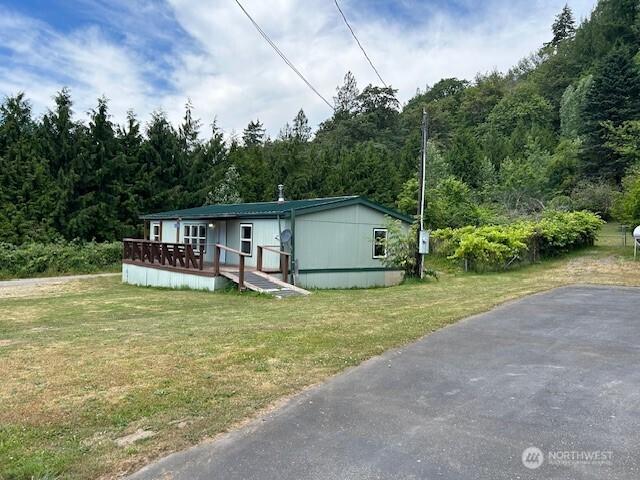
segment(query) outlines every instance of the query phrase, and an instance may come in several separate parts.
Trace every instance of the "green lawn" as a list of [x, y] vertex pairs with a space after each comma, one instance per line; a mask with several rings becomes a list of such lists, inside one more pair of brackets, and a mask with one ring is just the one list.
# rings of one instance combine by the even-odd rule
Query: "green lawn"
[[[365, 359], [508, 300], [561, 285], [580, 282], [640, 285], [640, 263], [632, 262], [632, 247], [622, 248], [614, 226], [607, 226], [599, 245], [565, 257], [505, 273], [483, 274], [444, 273], [439, 281], [413, 282], [387, 289], [317, 291], [309, 297], [280, 300], [250, 294], [197, 292], [142, 288], [119, 284], [119, 278], [103, 278], [40, 288], [0, 290], [0, 479], [112, 477], [132, 470], [157, 457], [215, 436], [281, 399]], [[140, 428], [151, 430], [156, 435], [126, 447], [119, 447], [113, 441]]]

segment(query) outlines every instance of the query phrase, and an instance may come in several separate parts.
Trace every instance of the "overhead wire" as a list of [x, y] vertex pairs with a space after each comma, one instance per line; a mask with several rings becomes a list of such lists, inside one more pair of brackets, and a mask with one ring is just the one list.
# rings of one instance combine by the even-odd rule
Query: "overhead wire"
[[335, 110], [334, 106], [315, 88], [276, 45], [247, 11], [239, 0], [235, 0], [237, 4], [243, 12], [249, 19], [256, 29], [260, 34], [281, 58], [319, 98], [333, 110]]
[[387, 87], [386, 83], [383, 79], [367, 53], [356, 35], [353, 29], [349, 23], [346, 17], [337, 0], [333, 0], [344, 21], [362, 52], [370, 65], [384, 86]]

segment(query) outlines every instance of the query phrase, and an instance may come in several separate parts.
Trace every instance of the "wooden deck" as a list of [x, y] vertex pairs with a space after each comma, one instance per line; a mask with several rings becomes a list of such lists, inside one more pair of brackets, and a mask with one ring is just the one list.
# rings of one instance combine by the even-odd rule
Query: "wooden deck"
[[[212, 277], [216, 276], [213, 262], [203, 262], [203, 269], [201, 270], [197, 268], [188, 268], [179, 264], [175, 266], [168, 264], [164, 264], [156, 262], [152, 263], [148, 261], [125, 259], [121, 261], [125, 263], [150, 268], [154, 268], [168, 271], [172, 271]], [[239, 268], [239, 264], [234, 264], [220, 263], [220, 272], [238, 272]], [[263, 269], [262, 272], [272, 275], [280, 273], [279, 270], [269, 269]], [[256, 272], [257, 268], [250, 266], [245, 266], [245, 272]]]
[[[123, 264], [185, 274], [209, 277], [224, 277], [236, 283], [241, 291], [247, 288], [258, 292], [272, 294], [280, 298], [290, 296], [310, 294], [305, 290], [288, 283], [290, 253], [282, 251], [273, 246], [257, 246], [257, 267], [246, 266], [245, 261], [248, 254], [220, 244], [214, 244], [214, 262], [208, 262], [204, 261], [204, 246], [187, 244], [158, 242], [144, 239], [123, 239]], [[280, 255], [280, 270], [268, 270], [263, 267], [263, 250], [272, 251]], [[239, 259], [239, 264], [228, 264], [220, 261], [222, 249], [235, 254]]]

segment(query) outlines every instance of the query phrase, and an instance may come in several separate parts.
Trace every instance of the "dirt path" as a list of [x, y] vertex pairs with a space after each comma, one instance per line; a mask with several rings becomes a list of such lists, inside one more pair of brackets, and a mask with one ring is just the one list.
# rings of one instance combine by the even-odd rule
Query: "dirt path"
[[19, 279], [0, 281], [0, 298], [13, 297], [19, 297], [31, 295], [36, 291], [40, 293], [45, 293], [48, 289], [71, 282], [95, 278], [114, 276], [120, 275], [120, 273], [104, 273], [100, 274], [94, 274], [74, 275], [53, 277], [31, 278]]

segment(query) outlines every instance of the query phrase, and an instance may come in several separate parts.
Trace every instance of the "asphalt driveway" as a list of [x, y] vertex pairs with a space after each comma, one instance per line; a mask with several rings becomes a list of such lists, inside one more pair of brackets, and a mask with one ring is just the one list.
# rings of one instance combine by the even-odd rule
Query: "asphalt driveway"
[[[163, 478], [192, 480], [307, 479], [640, 479], [640, 288], [567, 287], [519, 300], [436, 332], [411, 345], [376, 358], [292, 399], [285, 407], [219, 439], [170, 456], [143, 469], [131, 478], [140, 479]], [[539, 450], [528, 450], [523, 463], [523, 451], [530, 446]]]

